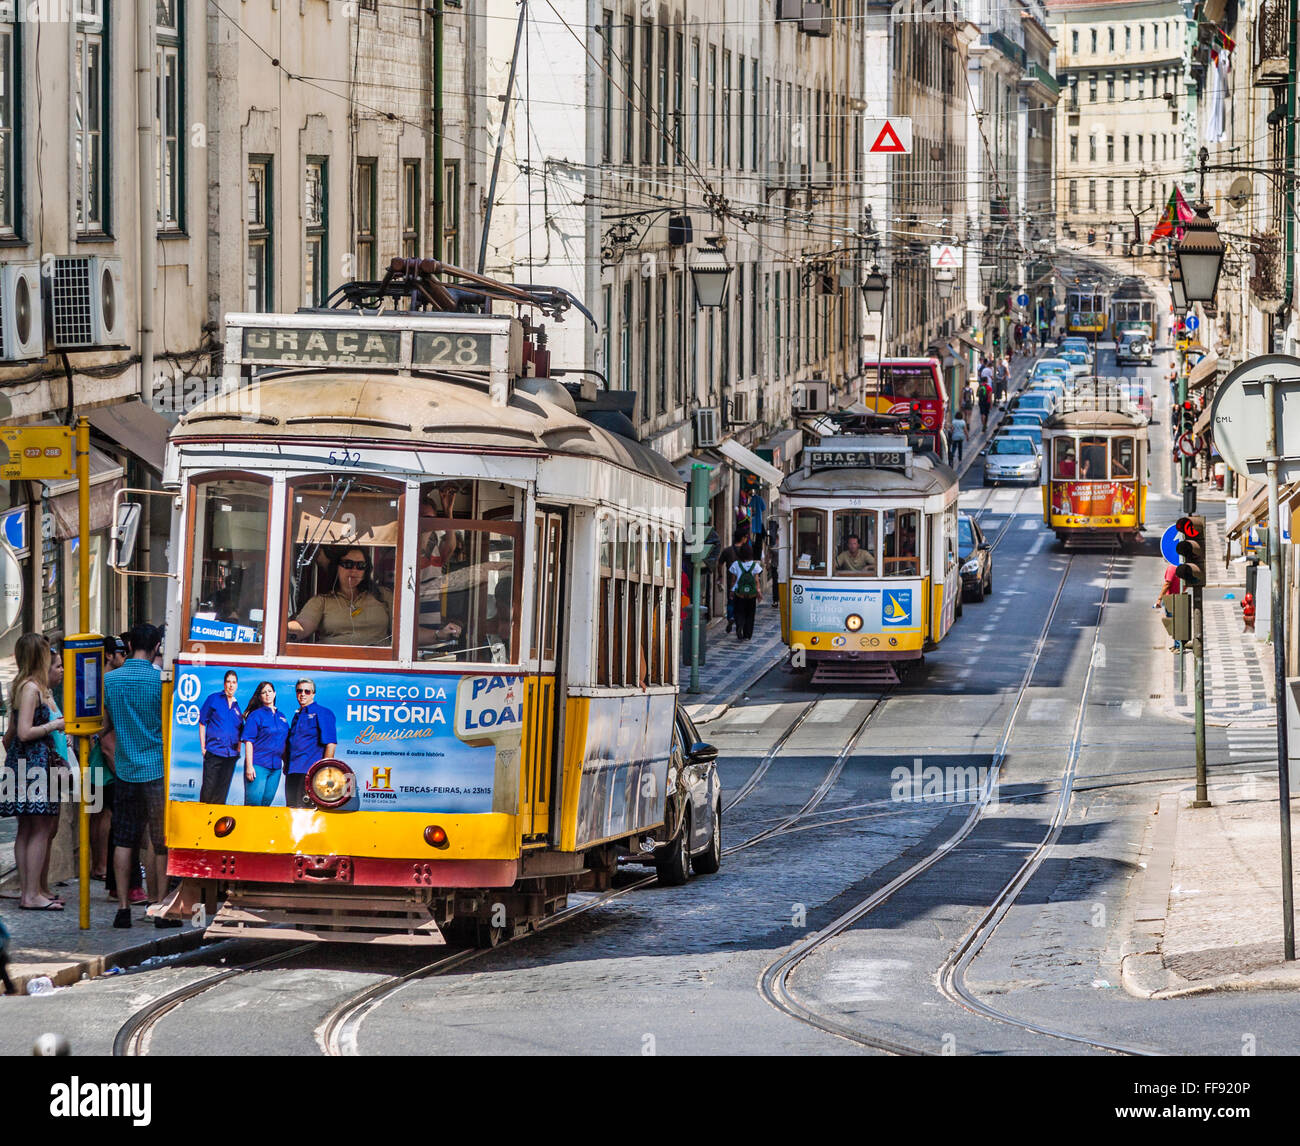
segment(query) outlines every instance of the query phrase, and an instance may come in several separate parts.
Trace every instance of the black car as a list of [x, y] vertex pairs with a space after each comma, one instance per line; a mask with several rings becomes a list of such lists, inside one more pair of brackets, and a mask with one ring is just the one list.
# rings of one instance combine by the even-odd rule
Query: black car
[[961, 514], [958, 519], [958, 540], [960, 569], [964, 597], [969, 597], [976, 601], [981, 601], [992, 592], [992, 549], [980, 527], [969, 515]]

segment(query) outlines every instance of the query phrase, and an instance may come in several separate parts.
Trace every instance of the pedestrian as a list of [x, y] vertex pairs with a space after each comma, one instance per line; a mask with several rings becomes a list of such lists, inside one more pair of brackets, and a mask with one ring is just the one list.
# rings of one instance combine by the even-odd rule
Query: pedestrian
[[1024, 344], [1025, 337], [1023, 324], [1017, 323], [1014, 327], [1014, 337], [1017, 353], [1022, 352]]
[[954, 418], [950, 435], [950, 455], [949, 460], [950, 466], [955, 467], [961, 461], [967, 430], [964, 413], [958, 412]]
[[17, 817], [15, 856], [20, 889], [19, 908], [25, 910], [64, 910], [64, 902], [43, 892], [41, 885], [47, 867], [49, 850], [58, 821], [57, 774], [61, 764], [52, 732], [64, 730], [63, 718], [53, 716], [50, 682], [50, 644], [41, 633], [27, 633], [18, 639], [14, 653], [18, 671], [11, 687], [12, 735], [7, 729], [5, 762], [0, 781], [0, 817]]
[[284, 763], [286, 806], [293, 808], [314, 806], [306, 797], [306, 776], [311, 767], [321, 759], [334, 757], [337, 744], [336, 717], [332, 710], [316, 701], [316, 684], [309, 677], [297, 680], [295, 690], [299, 706], [289, 726]]
[[1009, 384], [1010, 372], [1010, 360], [1009, 355], [1006, 359], [999, 361], [995, 374], [995, 399], [1000, 406], [1005, 400]]
[[245, 712], [241, 735], [246, 752], [244, 772], [246, 806], [269, 806], [274, 798], [280, 781], [289, 731], [288, 719], [276, 707], [276, 690], [270, 682], [262, 681], [257, 686]]
[[749, 500], [749, 517], [751, 544], [754, 550], [754, 557], [761, 560], [765, 541], [766, 525], [765, 519], [767, 504], [760, 489], [756, 488], [751, 494]]
[[[1164, 616], [1162, 622], [1166, 630], [1172, 636], [1173, 598], [1182, 592], [1182, 585], [1177, 566], [1167, 565], [1164, 574], [1162, 584], [1153, 608], [1158, 609], [1164, 608]], [[1181, 641], [1175, 641], [1171, 646], [1171, 651], [1181, 651], [1182, 645]]]
[[746, 542], [739, 547], [735, 561], [728, 567], [731, 578], [731, 591], [735, 604], [737, 639], [743, 642], [752, 639], [757, 600], [761, 594], [763, 570], [762, 563], [754, 559], [752, 546]]
[[[719, 564], [722, 569], [728, 570], [736, 558], [739, 548], [748, 538], [748, 529], [737, 526], [734, 531], [731, 544], [722, 550], [719, 556]], [[726, 601], [726, 623], [725, 632], [730, 633], [735, 623], [734, 602], [729, 590]]]
[[239, 757], [244, 718], [237, 700], [238, 676], [233, 668], [224, 674], [222, 692], [212, 694], [204, 701], [199, 714], [199, 742], [203, 763], [199, 802], [206, 804], [224, 804], [228, 802], [228, 794], [236, 763]]
[[978, 396], [978, 406], [981, 418], [981, 432], [986, 432], [992, 404], [992, 387], [987, 384], [981, 384]]
[[[987, 358], [983, 359], [981, 369], [979, 373], [979, 388], [981, 389], [987, 386], [991, 393], [995, 378], [995, 372], [991, 360]], [[978, 399], [978, 389], [977, 391], [977, 401]]]
[[[160, 902], [167, 889], [167, 853], [164, 824], [165, 793], [161, 719], [162, 697], [161, 672], [152, 664], [162, 640], [161, 630], [151, 624], [141, 623], [132, 628], [129, 639], [130, 656], [122, 667], [105, 676], [103, 684], [104, 708], [103, 737], [112, 731], [113, 739], [105, 741], [106, 757], [116, 773], [114, 813], [111, 836], [116, 891], [119, 907], [112, 926], [130, 929], [130, 867], [133, 852], [146, 836], [152, 847], [147, 875], [152, 902]], [[155, 928], [180, 927], [181, 920], [156, 918]]]

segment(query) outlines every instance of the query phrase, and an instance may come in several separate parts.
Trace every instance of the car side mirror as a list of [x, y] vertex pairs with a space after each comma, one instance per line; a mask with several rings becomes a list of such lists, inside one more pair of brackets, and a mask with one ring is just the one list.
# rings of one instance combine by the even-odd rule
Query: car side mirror
[[991, 550], [991, 543], [984, 541], [979, 544], [978, 548], [981, 550]]
[[714, 745], [704, 742], [697, 742], [691, 748], [688, 755], [692, 763], [714, 763], [718, 756], [718, 749]]

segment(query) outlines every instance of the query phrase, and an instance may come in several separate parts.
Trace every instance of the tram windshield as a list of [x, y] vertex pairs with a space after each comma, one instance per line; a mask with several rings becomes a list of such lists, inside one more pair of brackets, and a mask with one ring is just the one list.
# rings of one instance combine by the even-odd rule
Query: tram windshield
[[796, 573], [824, 574], [826, 570], [826, 514], [823, 510], [805, 508], [796, 510], [794, 532], [794, 563]]
[[877, 576], [876, 511], [840, 510], [835, 513], [834, 547], [835, 555], [834, 572], [836, 576]]
[[887, 509], [882, 512], [883, 523], [882, 532], [884, 540], [884, 576], [915, 576], [920, 574], [920, 513], [914, 509]]
[[189, 591], [189, 640], [260, 645], [264, 631], [269, 513], [272, 487], [269, 482], [219, 477], [197, 482], [192, 499], [194, 516], [191, 535], [196, 539]]
[[1134, 477], [1134, 439], [1126, 437], [1112, 439], [1111, 446], [1111, 466], [1110, 477], [1117, 479], [1130, 479]]

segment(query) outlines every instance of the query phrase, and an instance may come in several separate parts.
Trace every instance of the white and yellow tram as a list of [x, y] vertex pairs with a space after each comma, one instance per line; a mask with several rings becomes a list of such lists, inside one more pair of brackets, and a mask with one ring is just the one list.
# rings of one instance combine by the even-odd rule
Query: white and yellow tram
[[957, 475], [933, 453], [914, 451], [902, 435], [829, 436], [804, 452], [804, 467], [783, 482], [778, 503], [778, 581], [783, 637], [795, 663], [815, 668], [813, 681], [896, 681], [895, 665], [917, 660], [944, 638], [962, 607], [957, 533], [959, 485]]
[[1078, 395], [1078, 402], [1049, 417], [1043, 424], [1043, 520], [1066, 545], [1114, 545], [1139, 540], [1144, 529], [1147, 491], [1148, 433], [1145, 416], [1115, 395]]
[[[464, 924], [490, 940], [553, 912], [572, 888], [605, 886], [621, 858], [673, 841], [699, 871], [716, 870], [720, 845], [713, 817], [685, 804], [700, 799], [719, 812], [717, 787], [684, 798], [672, 774], [712, 749], [687, 743], [676, 713], [680, 563], [685, 494], [676, 472], [654, 451], [596, 424], [602, 394], [523, 376], [534, 328], [512, 317], [457, 313], [321, 314], [229, 316], [226, 369], [237, 386], [182, 418], [168, 445], [165, 484], [176, 495], [171, 544], [176, 560], [164, 655], [174, 675], [166, 733], [168, 870], [185, 882], [170, 910], [191, 912], [200, 899], [217, 908], [214, 933], [439, 943], [448, 924]], [[320, 757], [289, 791], [290, 774], [265, 806], [246, 804], [243, 759], [218, 803], [201, 803], [205, 764], [197, 731], [203, 704], [234, 670], [241, 709], [271, 684], [285, 719], [296, 718], [295, 689], [309, 681], [321, 724]]]

